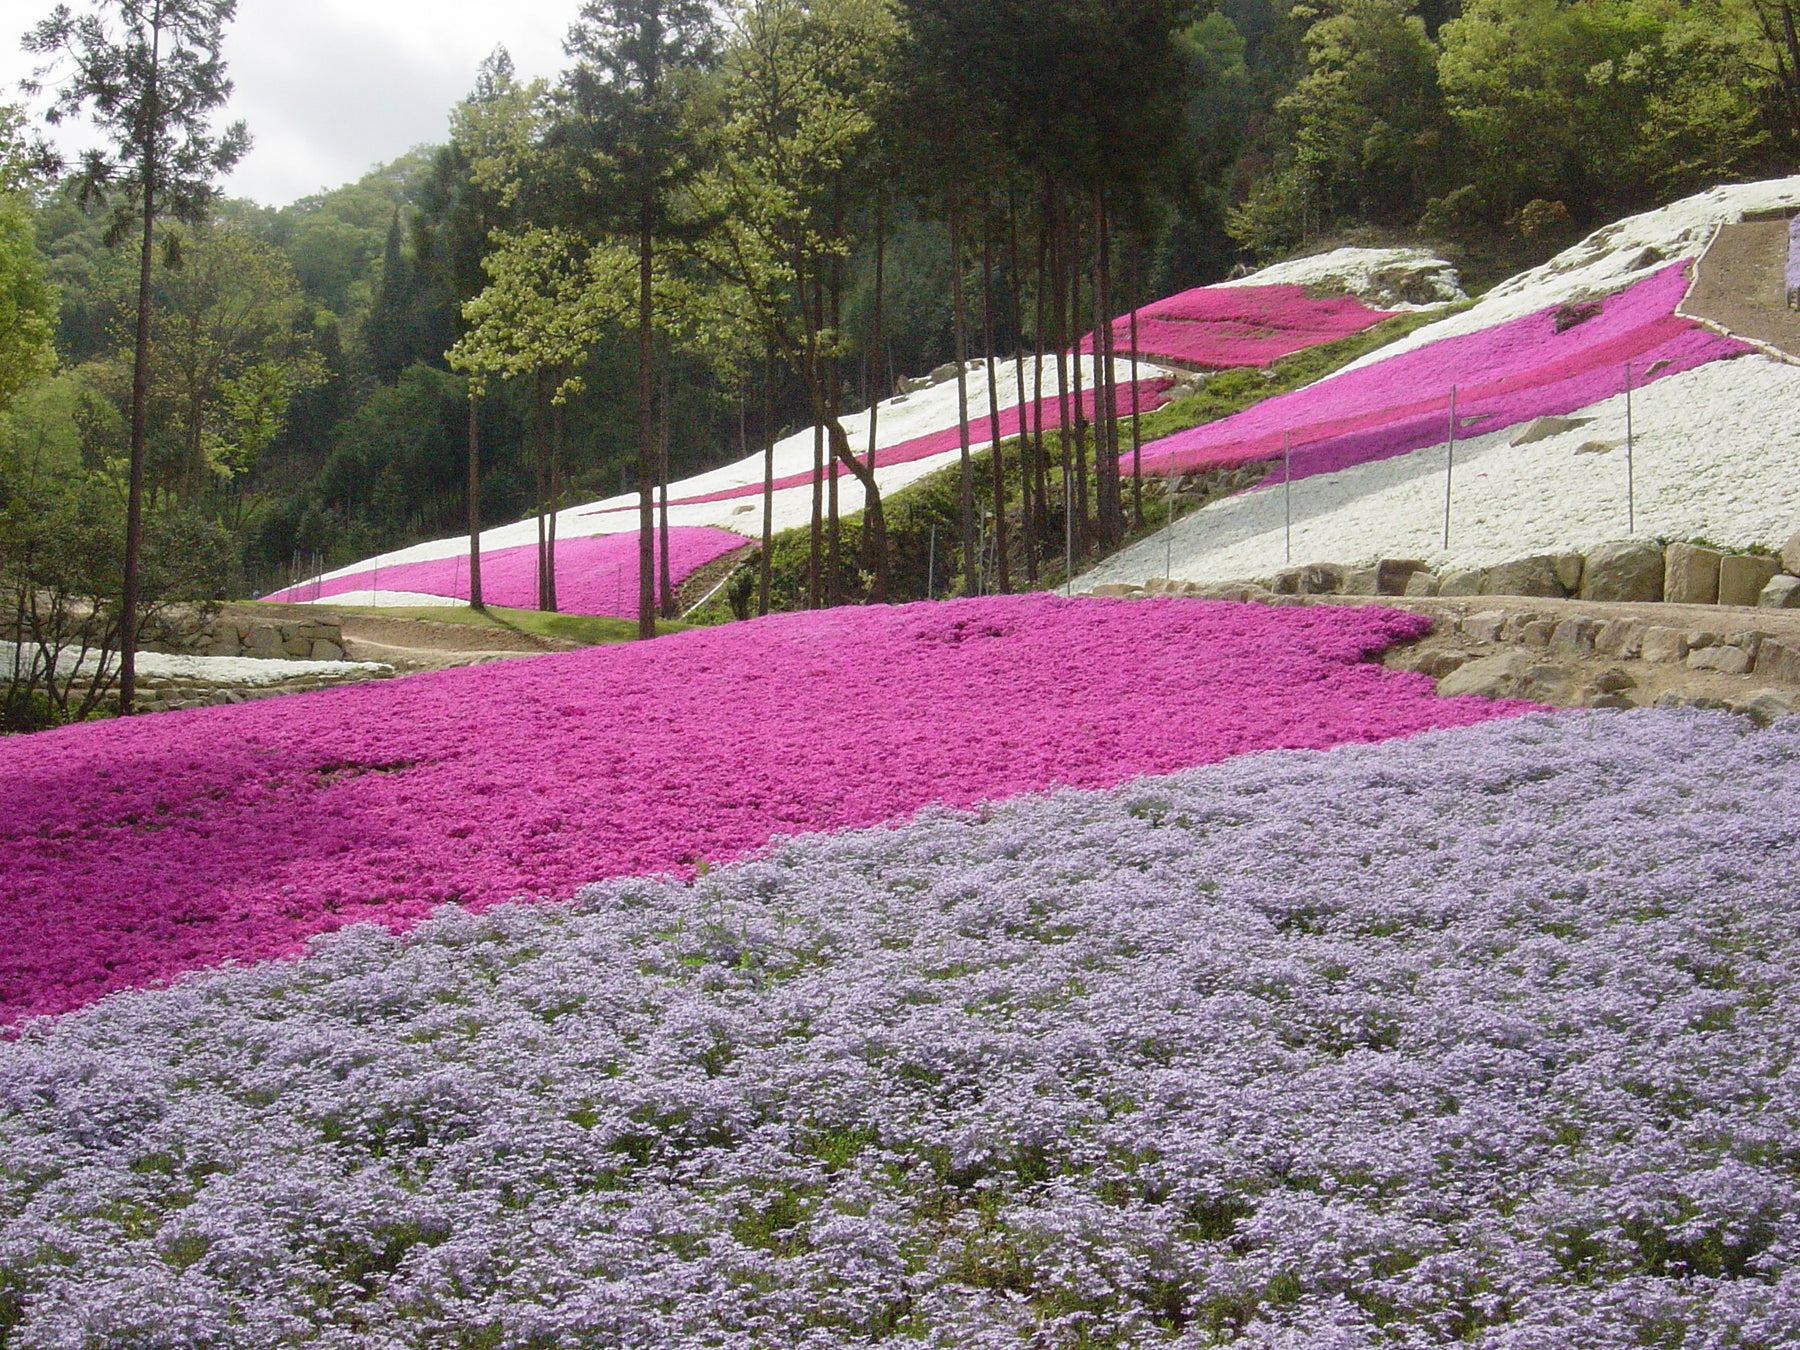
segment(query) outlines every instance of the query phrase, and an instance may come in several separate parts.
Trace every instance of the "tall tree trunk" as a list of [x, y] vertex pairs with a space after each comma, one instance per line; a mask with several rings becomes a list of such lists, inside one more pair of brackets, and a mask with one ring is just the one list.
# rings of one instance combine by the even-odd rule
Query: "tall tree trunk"
[[1069, 343], [1064, 230], [1056, 204], [1053, 188], [1046, 188], [1046, 206], [1050, 213], [1052, 300], [1054, 316], [1053, 340], [1057, 370], [1058, 436], [1062, 482], [1063, 534], [1066, 554], [1072, 555], [1077, 534], [1075, 502], [1075, 472], [1068, 360]]
[[641, 211], [639, 243], [639, 314], [637, 387], [638, 401], [639, 586], [638, 599], [638, 640], [652, 640], [656, 634], [656, 610], [654, 584], [654, 513], [653, 490], [656, 461], [656, 441], [653, 414], [652, 326], [653, 240], [650, 209], [647, 203]]
[[1132, 476], [1133, 515], [1135, 528], [1141, 531], [1145, 524], [1142, 501], [1142, 489], [1140, 361], [1138, 315], [1141, 300], [1139, 258], [1135, 248], [1131, 256], [1129, 282], [1131, 301], [1129, 338], [1130, 349]]
[[1034, 556], [1051, 545], [1050, 522], [1052, 504], [1049, 497], [1049, 464], [1044, 442], [1045, 369], [1050, 349], [1049, 298], [1052, 292], [1050, 272], [1050, 231], [1047, 210], [1039, 209], [1036, 267], [1037, 292], [1034, 337], [1035, 362], [1033, 378], [1034, 458], [1037, 475], [1036, 496], [1040, 511]]
[[1035, 588], [1037, 580], [1035, 542], [1037, 531], [1035, 520], [1036, 505], [1034, 486], [1035, 462], [1027, 421], [1028, 404], [1024, 352], [1024, 303], [1020, 257], [1016, 199], [1009, 192], [1009, 265], [1014, 324], [1014, 360], [1016, 391], [1019, 409], [1019, 428], [1022, 549], [1028, 587]]
[[[825, 595], [827, 607], [835, 607], [843, 601], [839, 496], [840, 469], [833, 462], [827, 482], [828, 505], [826, 578]], [[833, 419], [837, 417], [841, 404], [841, 365], [834, 351], [825, 359], [825, 379], [827, 403]], [[832, 284], [829, 293], [830, 307], [829, 322], [834, 339], [839, 330], [840, 316], [840, 288], [837, 274], [838, 262], [834, 259]]]
[[1100, 540], [1109, 548], [1117, 544], [1123, 512], [1118, 458], [1116, 381], [1112, 356], [1114, 351], [1110, 285], [1110, 252], [1106, 213], [1101, 195], [1096, 191], [1093, 210], [1094, 249], [1092, 295], [1094, 316], [1096, 457], [1095, 468]]
[[659, 609], [663, 617], [670, 619], [676, 617], [676, 602], [670, 569], [670, 546], [668, 504], [669, 486], [669, 426], [671, 393], [669, 380], [664, 376], [659, 424]]
[[548, 537], [545, 563], [546, 611], [554, 613], [559, 611], [557, 588], [557, 563], [556, 558], [558, 519], [562, 494], [561, 471], [564, 443], [566, 405], [557, 397], [557, 391], [553, 390], [550, 413], [551, 435], [549, 454], [549, 490]]
[[533, 376], [531, 417], [537, 536], [535, 609], [546, 612], [549, 607], [548, 543], [546, 510], [549, 493], [546, 415], [545, 374], [540, 368]]
[[975, 595], [977, 566], [974, 522], [975, 506], [967, 395], [966, 312], [963, 290], [962, 216], [960, 200], [952, 193], [949, 204], [949, 220], [952, 275], [953, 317], [961, 475], [961, 545], [965, 595]]
[[471, 609], [484, 610], [481, 581], [481, 566], [479, 488], [480, 484], [478, 399], [472, 387], [469, 394], [467, 516], [470, 547], [469, 570], [469, 602]]
[[775, 426], [774, 417], [774, 350], [772, 342], [766, 345], [763, 384], [762, 434], [764, 442], [763, 522], [758, 589], [758, 614], [765, 617], [770, 611], [772, 572], [772, 507], [774, 475]]
[[[881, 378], [881, 360], [884, 343], [884, 311], [886, 187], [878, 185], [875, 222], [875, 269], [873, 303], [873, 325], [868, 398], [868, 418], [867, 466], [872, 480], [877, 469], [878, 415], [886, 386]], [[869, 599], [870, 603], [886, 603], [885, 585], [886, 557], [885, 540], [878, 542], [868, 516], [867, 490], [865, 486], [864, 565], [877, 580]]]
[[1083, 403], [1083, 358], [1080, 351], [1079, 333], [1082, 326], [1081, 281], [1081, 255], [1083, 248], [1079, 223], [1072, 224], [1068, 232], [1074, 236], [1067, 241], [1068, 313], [1068, 344], [1072, 350], [1072, 404], [1075, 477], [1073, 499], [1075, 506], [1074, 550], [1077, 557], [1085, 556], [1088, 550], [1089, 522], [1089, 482], [1087, 456], [1088, 419]]
[[136, 686], [135, 652], [140, 602], [140, 565], [148, 408], [152, 270], [154, 257], [154, 226], [158, 172], [155, 131], [162, 119], [158, 109], [161, 11], [159, 6], [151, 26], [152, 41], [144, 137], [140, 150], [143, 182], [142, 229], [135, 323], [125, 547], [120, 622], [119, 715], [128, 717], [134, 710]]
[[[812, 304], [807, 321], [806, 378], [810, 403], [814, 410], [812, 488], [808, 582], [808, 608], [817, 610], [822, 605], [822, 546], [824, 502], [825, 442], [826, 435], [821, 408], [822, 359], [819, 351], [820, 339], [819, 330], [823, 322], [823, 304], [821, 287], [815, 275], [812, 284]], [[807, 308], [803, 292], [802, 307]]]
[[995, 581], [998, 593], [1007, 594], [1011, 589], [1007, 555], [1005, 462], [1002, 447], [1000, 413], [997, 388], [997, 369], [994, 355], [995, 335], [993, 316], [993, 267], [991, 233], [984, 222], [983, 237], [983, 323], [991, 444], [991, 463], [993, 486]]

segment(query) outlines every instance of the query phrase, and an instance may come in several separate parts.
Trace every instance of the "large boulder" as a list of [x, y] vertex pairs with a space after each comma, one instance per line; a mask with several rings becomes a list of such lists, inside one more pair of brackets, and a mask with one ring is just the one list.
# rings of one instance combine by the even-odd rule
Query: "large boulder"
[[1718, 604], [1730, 606], [1756, 606], [1763, 589], [1780, 571], [1780, 561], [1771, 555], [1739, 554], [1723, 557], [1720, 566]]
[[1759, 607], [1781, 609], [1800, 608], [1800, 576], [1782, 574], [1771, 579], [1760, 594], [1757, 602]]
[[1800, 530], [1798, 530], [1784, 543], [1780, 554], [1784, 571], [1790, 574], [1800, 575]]
[[1408, 588], [1412, 577], [1421, 573], [1430, 573], [1427, 565], [1423, 561], [1407, 559], [1381, 559], [1377, 565], [1377, 594], [1389, 596], [1398, 596], [1410, 593]]
[[1540, 555], [1504, 564], [1488, 569], [1481, 586], [1481, 593], [1488, 595], [1509, 595], [1554, 598], [1566, 597], [1568, 592], [1558, 574], [1558, 556]]
[[1718, 602], [1719, 572], [1723, 555], [1720, 551], [1686, 543], [1670, 543], [1665, 552], [1663, 598], [1666, 603], [1712, 604]]
[[1655, 544], [1642, 541], [1619, 541], [1604, 544], [1589, 554], [1581, 578], [1579, 593], [1582, 600], [1606, 602], [1655, 602], [1663, 600], [1665, 564], [1663, 548]]

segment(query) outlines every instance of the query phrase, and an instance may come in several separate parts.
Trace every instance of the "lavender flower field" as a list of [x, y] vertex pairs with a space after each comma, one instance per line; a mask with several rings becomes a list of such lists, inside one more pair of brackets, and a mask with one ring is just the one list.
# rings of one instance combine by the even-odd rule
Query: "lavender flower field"
[[209, 972], [32, 1025], [0, 1051], [0, 1343], [38, 1347], [851, 1346], [892, 1339], [942, 1347], [1639, 1347], [1776, 1347], [1800, 1342], [1800, 890], [1796, 890], [1800, 722], [1757, 733], [1728, 716], [1686, 710], [1527, 716], [1330, 750], [1257, 753], [1105, 791], [1066, 791], [973, 810], [936, 809], [900, 827], [805, 837], [691, 878], [600, 883], [569, 905], [449, 909], [404, 936], [363, 924], [318, 939], [306, 959]]

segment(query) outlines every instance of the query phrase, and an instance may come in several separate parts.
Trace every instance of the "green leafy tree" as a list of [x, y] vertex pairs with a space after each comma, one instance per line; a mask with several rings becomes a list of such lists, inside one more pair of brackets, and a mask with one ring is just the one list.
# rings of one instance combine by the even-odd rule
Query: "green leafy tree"
[[56, 304], [35, 245], [30, 188], [32, 177], [27, 148], [22, 135], [23, 119], [18, 110], [0, 104], [0, 410], [49, 371], [55, 357], [52, 345]]
[[575, 63], [558, 88], [549, 136], [551, 186], [574, 216], [632, 244], [637, 260], [637, 472], [640, 508], [639, 637], [654, 638], [657, 605], [654, 584], [654, 490], [660, 461], [655, 409], [655, 276], [658, 250], [696, 232], [686, 207], [687, 193], [705, 166], [703, 83], [718, 53], [719, 35], [713, 7], [704, 0], [586, 0], [565, 45]]
[[92, 0], [83, 14], [61, 4], [24, 37], [25, 49], [47, 60], [37, 79], [57, 81], [49, 118], [54, 122], [85, 115], [110, 144], [85, 153], [78, 182], [83, 201], [111, 203], [115, 238], [122, 240], [135, 226], [139, 233], [139, 269], [130, 424], [127, 513], [122, 568], [120, 706], [129, 714], [135, 695], [135, 644], [138, 628], [145, 454], [148, 432], [153, 263], [158, 215], [199, 224], [217, 196], [216, 179], [238, 161], [250, 143], [242, 122], [215, 133], [210, 118], [232, 93], [220, 50], [225, 26], [235, 15], [237, 0]]

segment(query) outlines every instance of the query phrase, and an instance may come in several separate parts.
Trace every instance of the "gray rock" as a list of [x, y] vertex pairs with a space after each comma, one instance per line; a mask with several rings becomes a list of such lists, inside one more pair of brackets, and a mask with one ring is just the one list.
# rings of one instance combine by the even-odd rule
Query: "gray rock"
[[1462, 618], [1457, 625], [1458, 629], [1472, 640], [1481, 643], [1492, 643], [1498, 641], [1507, 617], [1503, 611], [1487, 610], [1470, 614]]
[[1613, 693], [1595, 692], [1586, 699], [1586, 706], [1599, 709], [1627, 710], [1638, 706], [1631, 698], [1622, 693]]
[[1448, 597], [1470, 597], [1483, 594], [1484, 571], [1480, 569], [1450, 570], [1440, 578], [1438, 595]]
[[1608, 454], [1619, 447], [1623, 442], [1616, 440], [1587, 440], [1576, 447], [1574, 453], [1580, 455]]
[[1642, 541], [1618, 541], [1604, 544], [1589, 554], [1579, 584], [1580, 599], [1602, 602], [1660, 602], [1663, 597], [1665, 566], [1664, 551], [1659, 545]]
[[1590, 652], [1594, 650], [1595, 636], [1600, 626], [1597, 621], [1583, 616], [1570, 616], [1557, 623], [1552, 632], [1549, 644], [1554, 650], [1575, 653]]
[[1492, 698], [1521, 698], [1540, 702], [1565, 705], [1573, 702], [1577, 689], [1576, 676], [1567, 667], [1537, 661], [1529, 653], [1513, 651], [1469, 661], [1439, 682], [1439, 694], [1446, 696], [1471, 695]]
[[1536, 649], [1543, 649], [1549, 646], [1557, 625], [1550, 619], [1535, 619], [1521, 626], [1517, 634], [1517, 640], [1525, 646]]
[[1762, 590], [1780, 571], [1779, 559], [1766, 555], [1741, 554], [1725, 556], [1721, 561], [1720, 568], [1718, 604], [1748, 607], [1757, 605]]
[[1431, 597], [1440, 594], [1439, 577], [1428, 571], [1419, 571], [1408, 577], [1403, 594], [1410, 597]]
[[1637, 687], [1637, 681], [1627, 672], [1615, 666], [1603, 671], [1592, 680], [1592, 687], [1602, 693], [1618, 693]]
[[1800, 577], [1782, 574], [1771, 579], [1758, 596], [1757, 604], [1759, 608], [1788, 609], [1800, 608]]
[[1720, 564], [1724, 554], [1716, 550], [1685, 543], [1670, 543], [1665, 552], [1663, 599], [1668, 603], [1715, 604], [1718, 598]]
[[[1101, 583], [1093, 587], [1089, 594], [1095, 597], [1108, 598], [1121, 598], [1143, 591], [1143, 587], [1127, 583]], [[336, 644], [315, 642], [314, 647], [314, 659], [339, 659], [338, 656], [322, 657], [317, 654], [319, 645], [332, 646]]]
[[311, 660], [326, 661], [340, 661], [344, 659], [343, 649], [337, 643], [323, 639], [315, 639], [311, 645], [310, 656]]
[[1553, 554], [1553, 567], [1558, 581], [1569, 595], [1573, 595], [1577, 593], [1581, 585], [1585, 570], [1586, 561], [1583, 555], [1578, 553]]
[[1343, 573], [1340, 589], [1344, 595], [1373, 596], [1379, 594], [1392, 594], [1392, 592], [1383, 592], [1379, 589], [1380, 575], [1378, 568], [1371, 567], [1347, 570]]
[[1745, 674], [1752, 668], [1753, 659], [1750, 653], [1736, 646], [1718, 645], [1690, 651], [1685, 661], [1689, 668], [1716, 670], [1731, 675]]
[[274, 658], [282, 655], [282, 640], [277, 630], [271, 626], [256, 626], [244, 637], [242, 645], [247, 655], [262, 658]]
[[1793, 696], [1774, 689], [1755, 690], [1745, 699], [1733, 702], [1727, 706], [1733, 711], [1747, 716], [1760, 725], [1765, 726], [1779, 719], [1793, 715], [1800, 707], [1800, 700], [1796, 700]]
[[1474, 658], [1466, 652], [1438, 650], [1422, 653], [1413, 663], [1413, 668], [1418, 672], [1440, 680], [1471, 662]]
[[1527, 424], [1512, 437], [1510, 442], [1511, 446], [1523, 446], [1574, 430], [1586, 424], [1589, 419], [1545, 416], [1537, 418]]
[[1633, 657], [1640, 653], [1645, 625], [1642, 621], [1627, 619], [1613, 619], [1603, 623], [1594, 636], [1594, 650], [1601, 655]]
[[[1506, 616], [1500, 634], [1501, 640], [1516, 642], [1523, 641], [1525, 631], [1530, 625], [1546, 621], [1546, 616], [1532, 611], [1514, 611]], [[1554, 627], [1554, 618], [1547, 621]]]
[[1423, 561], [1404, 559], [1381, 559], [1377, 565], [1377, 593], [1381, 595], [1398, 596], [1408, 594], [1408, 586], [1413, 576], [1422, 573], [1429, 573], [1429, 569]]
[[1300, 569], [1298, 593], [1308, 595], [1338, 594], [1344, 583], [1345, 569], [1332, 564], [1314, 563]]
[[1439, 694], [1446, 697], [1467, 696], [1497, 698], [1514, 697], [1526, 672], [1533, 664], [1533, 658], [1524, 652], [1508, 651], [1470, 661], [1441, 680], [1438, 687]]
[[281, 648], [281, 654], [289, 659], [302, 660], [310, 659], [312, 644], [307, 638], [293, 637], [284, 641]]
[[1800, 574], [1800, 530], [1797, 530], [1786, 542], [1781, 549], [1780, 554], [1784, 570], [1791, 574]]
[[1775, 641], [1765, 641], [1759, 644], [1754, 670], [1756, 676], [1789, 684], [1800, 684], [1800, 650]]
[[1673, 663], [1683, 660], [1688, 654], [1690, 646], [1687, 633], [1678, 629], [1659, 626], [1649, 626], [1643, 633], [1641, 644], [1641, 658], [1648, 662]]
[[1561, 598], [1568, 594], [1558, 575], [1557, 558], [1549, 555], [1540, 555], [1504, 564], [1488, 569], [1481, 586], [1481, 593], [1491, 595], [1511, 595]]

